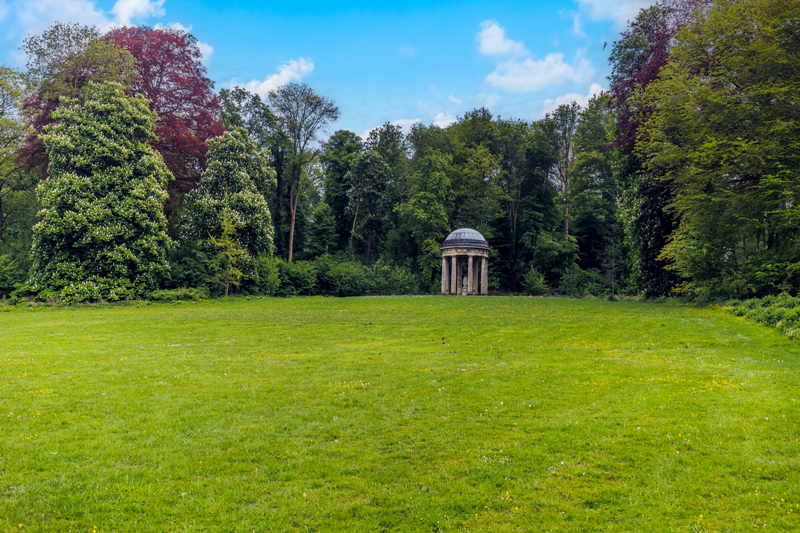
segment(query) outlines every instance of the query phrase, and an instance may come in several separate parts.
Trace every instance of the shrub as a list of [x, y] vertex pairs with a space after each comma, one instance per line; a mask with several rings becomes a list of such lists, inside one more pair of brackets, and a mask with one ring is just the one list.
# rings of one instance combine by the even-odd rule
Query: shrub
[[153, 291], [148, 296], [149, 300], [169, 302], [183, 300], [192, 300], [196, 301], [209, 298], [208, 290], [205, 288], [180, 288], [176, 289], [169, 289]]
[[366, 294], [371, 292], [372, 284], [368, 268], [358, 262], [341, 262], [335, 265], [328, 271], [327, 275], [328, 281], [332, 288], [331, 294], [337, 296], [357, 296]]
[[596, 269], [591, 269], [583, 270], [574, 264], [563, 274], [559, 290], [571, 296], [582, 297], [589, 295], [598, 296], [607, 294], [609, 289], [601, 273]]
[[530, 294], [537, 295], [541, 295], [549, 292], [550, 288], [543, 273], [538, 270], [535, 266], [531, 265], [530, 269], [526, 273], [523, 278], [523, 286]]
[[207, 280], [212, 276], [212, 261], [206, 254], [198, 249], [182, 249], [170, 261], [172, 279], [166, 285], [167, 288], [181, 288], [190, 287], [207, 288]]
[[298, 261], [290, 263], [280, 260], [278, 264], [280, 275], [280, 283], [277, 294], [283, 296], [310, 295], [314, 293], [316, 286], [316, 272], [312, 262], [302, 261]]
[[278, 293], [281, 283], [281, 278], [279, 264], [279, 259], [265, 255], [261, 255], [255, 261], [253, 268], [253, 275], [247, 287], [251, 292], [267, 296], [274, 296]]
[[768, 296], [761, 299], [752, 299], [740, 302], [734, 302], [731, 309], [732, 314], [758, 322], [777, 329], [786, 336], [792, 339], [800, 339], [800, 298], [791, 296], [785, 293], [778, 296]]
[[19, 269], [16, 261], [10, 255], [0, 256], [0, 297], [8, 297], [15, 289], [18, 283], [20, 283], [24, 274]]
[[375, 294], [384, 295], [397, 295], [420, 294], [420, 282], [418, 277], [411, 269], [401, 266], [394, 266], [378, 261], [372, 266], [372, 289]]

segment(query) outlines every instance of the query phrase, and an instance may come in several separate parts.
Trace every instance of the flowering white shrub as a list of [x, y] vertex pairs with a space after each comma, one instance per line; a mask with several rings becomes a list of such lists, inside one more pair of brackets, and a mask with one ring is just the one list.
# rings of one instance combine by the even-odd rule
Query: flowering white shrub
[[187, 209], [182, 226], [182, 236], [187, 240], [210, 250], [207, 244], [211, 238], [221, 239], [223, 214], [229, 218], [236, 228], [236, 241], [248, 251], [249, 259], [272, 252], [274, 230], [267, 201], [259, 191], [274, 191], [276, 186], [276, 172], [269, 166], [267, 153], [260, 150], [243, 129], [235, 128], [208, 142], [207, 168], [203, 173], [197, 188], [186, 196]]
[[155, 289], [169, 269], [165, 251], [174, 244], [167, 234], [167, 223], [164, 213], [167, 183], [172, 177], [159, 154], [150, 147], [157, 115], [149, 110], [148, 101], [140, 97], [125, 96], [121, 85], [115, 83], [89, 84], [85, 101], [62, 99], [60, 108], [51, 115], [55, 121], [42, 137], [49, 159], [49, 177], [39, 184], [36, 193], [41, 206], [38, 223], [34, 226], [32, 253], [34, 259], [28, 284], [30, 291], [54, 293], [68, 302], [88, 300], [116, 300], [142, 296]]

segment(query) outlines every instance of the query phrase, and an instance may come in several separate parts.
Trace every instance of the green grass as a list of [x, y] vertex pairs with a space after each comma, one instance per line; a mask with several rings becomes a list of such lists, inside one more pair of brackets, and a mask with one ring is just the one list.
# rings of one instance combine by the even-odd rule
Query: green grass
[[361, 531], [707, 531], [800, 530], [800, 427], [798, 423], [800, 343], [787, 340], [777, 332], [716, 310], [664, 304], [535, 298], [420, 298], [235, 299], [199, 303], [17, 310], [0, 315], [0, 531]]

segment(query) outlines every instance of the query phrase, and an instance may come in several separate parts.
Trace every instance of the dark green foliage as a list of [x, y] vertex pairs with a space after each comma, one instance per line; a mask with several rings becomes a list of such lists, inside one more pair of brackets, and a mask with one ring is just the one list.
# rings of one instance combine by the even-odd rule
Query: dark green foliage
[[317, 273], [312, 262], [306, 261], [295, 261], [293, 262], [279, 261], [278, 266], [280, 283], [276, 293], [280, 296], [293, 296], [312, 295], [315, 291], [317, 279]]
[[593, 296], [604, 296], [610, 293], [609, 284], [598, 269], [591, 269], [583, 270], [577, 265], [573, 265], [562, 275], [559, 291], [561, 293], [576, 297]]
[[334, 296], [355, 296], [367, 294], [371, 288], [370, 269], [359, 262], [345, 261], [337, 262], [326, 256], [315, 262], [318, 274], [318, 291], [322, 294]]
[[668, 64], [659, 72], [659, 77], [637, 98], [635, 105], [653, 110], [640, 132], [637, 148], [649, 172], [664, 175], [670, 182], [669, 210], [680, 219], [660, 255], [684, 280], [676, 289], [692, 298], [744, 297], [782, 291], [785, 283], [795, 292], [791, 273], [776, 284], [771, 272], [762, 277], [762, 265], [780, 265], [781, 269], [800, 262], [799, 214], [800, 186], [797, 177], [797, 162], [800, 157], [800, 122], [795, 104], [800, 96], [800, 73], [796, 67], [800, 44], [797, 33], [800, 3], [786, 0], [723, 0], [696, 14], [691, 22], [677, 33]]
[[401, 266], [394, 266], [378, 261], [371, 267], [372, 287], [372, 293], [379, 295], [409, 295], [421, 293], [420, 282], [418, 278], [411, 269]]
[[349, 183], [347, 215], [351, 217], [350, 238], [349, 248], [352, 257], [353, 253], [353, 237], [358, 235], [361, 241], [367, 241], [366, 261], [369, 265], [372, 250], [383, 240], [388, 229], [394, 204], [396, 191], [391, 169], [376, 152], [368, 151], [356, 155], [352, 161], [350, 170], [344, 179]]
[[353, 157], [362, 151], [363, 145], [360, 137], [354, 133], [344, 130], [339, 130], [328, 140], [320, 157], [325, 173], [325, 185], [324, 202], [330, 205], [335, 223], [335, 232], [338, 236], [337, 247], [330, 251], [345, 251], [349, 239], [352, 220], [347, 214], [349, 184], [348, 174]]
[[550, 287], [543, 273], [542, 273], [533, 266], [531, 266], [523, 278], [523, 286], [527, 292], [533, 295], [540, 295], [548, 293], [550, 289]]
[[6, 298], [16, 289], [17, 285], [23, 281], [26, 273], [20, 269], [12, 257], [8, 255], [2, 255], [0, 258], [0, 297]]
[[280, 273], [280, 286], [275, 293], [280, 296], [308, 295], [312, 294], [330, 296], [395, 295], [420, 294], [419, 280], [412, 270], [401, 266], [395, 266], [379, 261], [368, 267], [360, 262], [334, 257], [326, 254], [312, 261], [297, 261], [290, 264], [281, 260], [274, 260]]
[[211, 260], [207, 254], [201, 250], [196, 248], [181, 247], [170, 259], [171, 273], [171, 280], [165, 283], [166, 288], [176, 288], [205, 287], [212, 271]]
[[338, 247], [338, 236], [336, 233], [336, 228], [335, 219], [331, 208], [327, 203], [321, 202], [314, 211], [313, 219], [309, 225], [305, 248], [305, 256], [312, 259], [319, 256], [336, 251]]
[[533, 265], [542, 272], [551, 286], [559, 286], [563, 275], [574, 265], [577, 256], [578, 246], [573, 236], [565, 240], [562, 233], [541, 232], [536, 239], [533, 252]]
[[273, 296], [277, 294], [280, 287], [281, 278], [280, 277], [279, 259], [265, 255], [261, 255], [256, 260], [252, 275], [248, 286], [249, 292], [267, 296]]

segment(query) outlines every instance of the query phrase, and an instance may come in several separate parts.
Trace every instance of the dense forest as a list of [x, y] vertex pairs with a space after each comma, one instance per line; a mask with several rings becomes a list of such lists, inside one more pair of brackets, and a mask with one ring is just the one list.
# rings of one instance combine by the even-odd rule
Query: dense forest
[[466, 226], [480, 231], [491, 245], [489, 290], [533, 294], [683, 296], [701, 300], [756, 297], [800, 290], [800, 4], [794, 0], [666, 0], [641, 11], [609, 48], [609, 90], [584, 105], [564, 104], [535, 122], [495, 116], [485, 108], [470, 110], [447, 128], [417, 123], [407, 132], [388, 122], [364, 137], [332, 127], [341, 115], [337, 104], [303, 83], [288, 83], [262, 98], [241, 88], [216, 91], [202, 64], [196, 38], [182, 30], [122, 27], [103, 34], [96, 28], [60, 23], [24, 41], [27, 70], [0, 69], [0, 294], [76, 301], [136, 298], [167, 290], [193, 289], [212, 294], [385, 294], [438, 292], [442, 242], [450, 231]]

